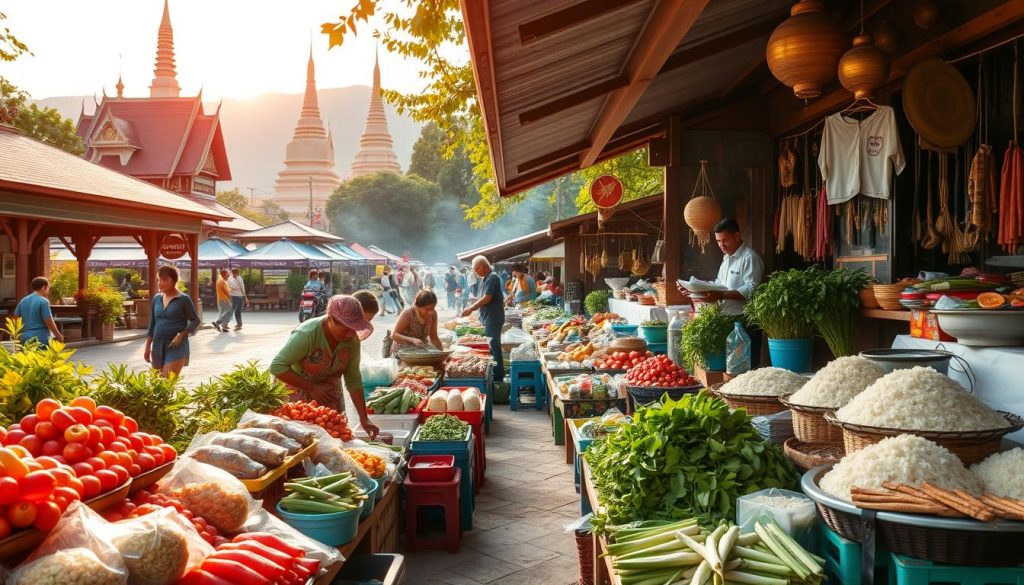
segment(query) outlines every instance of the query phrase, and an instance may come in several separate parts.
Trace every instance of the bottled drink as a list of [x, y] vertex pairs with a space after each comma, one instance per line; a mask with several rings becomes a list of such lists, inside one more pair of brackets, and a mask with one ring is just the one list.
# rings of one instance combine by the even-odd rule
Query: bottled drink
[[687, 315], [682, 311], [675, 311], [668, 326], [667, 337], [667, 352], [673, 362], [678, 366], [683, 367], [683, 362], [681, 354], [682, 346], [682, 330], [688, 320]]
[[747, 372], [751, 366], [751, 341], [749, 336], [739, 321], [734, 322], [734, 330], [727, 336], [726, 353], [726, 372], [733, 375], [738, 375]]

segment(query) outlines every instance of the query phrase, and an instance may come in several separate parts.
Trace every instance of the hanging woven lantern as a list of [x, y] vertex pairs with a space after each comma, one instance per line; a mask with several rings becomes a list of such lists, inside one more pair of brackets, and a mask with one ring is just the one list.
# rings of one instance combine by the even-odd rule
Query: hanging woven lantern
[[[691, 229], [690, 240], [691, 245], [697, 245], [703, 253], [711, 238], [711, 234], [716, 224], [721, 220], [722, 214], [721, 208], [715, 197], [706, 173], [706, 167], [707, 161], [700, 161], [700, 169], [697, 181], [690, 199], [683, 210], [684, 220], [687, 225]], [[702, 193], [698, 196], [698, 190]]]
[[873, 45], [871, 35], [862, 34], [855, 37], [852, 48], [843, 55], [839, 62], [838, 73], [840, 83], [858, 99], [868, 98], [887, 81], [890, 71], [890, 62], [887, 54], [879, 48]]
[[839, 22], [825, 14], [823, 3], [819, 0], [802, 0], [791, 8], [791, 17], [778, 26], [769, 39], [766, 51], [766, 61], [773, 75], [785, 85], [793, 88], [796, 98], [809, 99], [820, 96], [824, 85], [833, 78], [840, 57], [846, 45], [846, 38]]

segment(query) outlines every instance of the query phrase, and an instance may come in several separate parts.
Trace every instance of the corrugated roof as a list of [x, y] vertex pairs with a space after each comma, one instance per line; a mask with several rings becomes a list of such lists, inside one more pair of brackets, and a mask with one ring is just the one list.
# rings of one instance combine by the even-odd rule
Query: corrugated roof
[[215, 226], [211, 226], [220, 231], [233, 232], [247, 232], [262, 229], [261, 225], [244, 216], [238, 212], [216, 201], [201, 202], [201, 203], [217, 212], [229, 217], [230, 220], [217, 223]]
[[457, 253], [457, 258], [462, 261], [471, 261], [476, 255], [484, 255], [495, 261], [503, 260], [515, 256], [529, 253], [536, 247], [544, 248], [549, 246], [554, 242], [545, 229], [512, 239], [471, 250]]
[[254, 230], [235, 236], [241, 241], [274, 240], [284, 238], [299, 241], [317, 241], [321, 243], [334, 242], [341, 242], [345, 239], [300, 223], [293, 220], [288, 220], [278, 224]]
[[215, 221], [228, 220], [227, 216], [187, 198], [155, 186], [149, 183], [109, 169], [22, 135], [13, 130], [0, 128], [0, 187], [17, 192], [32, 192], [95, 202], [100, 201], [121, 207], [142, 208], [154, 208], [176, 215], [196, 216]]

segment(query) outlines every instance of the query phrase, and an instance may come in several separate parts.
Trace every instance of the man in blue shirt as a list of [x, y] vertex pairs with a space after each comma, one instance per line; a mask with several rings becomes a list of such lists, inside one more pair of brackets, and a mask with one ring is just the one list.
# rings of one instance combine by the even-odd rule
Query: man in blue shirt
[[474, 258], [472, 262], [472, 268], [480, 280], [477, 284], [476, 292], [478, 299], [474, 304], [463, 311], [462, 316], [467, 317], [476, 310], [480, 309], [480, 320], [484, 327], [486, 336], [491, 338], [490, 349], [492, 357], [496, 365], [494, 371], [494, 380], [501, 383], [504, 378], [504, 371], [501, 341], [501, 335], [505, 320], [502, 285], [499, 277], [493, 271], [488, 259], [481, 255]]
[[36, 277], [31, 284], [33, 292], [21, 299], [16, 308], [14, 314], [22, 319], [23, 327], [20, 338], [23, 345], [33, 338], [38, 340], [42, 346], [47, 346], [51, 337], [60, 342], [64, 340], [54, 321], [48, 297], [50, 283], [45, 277]]

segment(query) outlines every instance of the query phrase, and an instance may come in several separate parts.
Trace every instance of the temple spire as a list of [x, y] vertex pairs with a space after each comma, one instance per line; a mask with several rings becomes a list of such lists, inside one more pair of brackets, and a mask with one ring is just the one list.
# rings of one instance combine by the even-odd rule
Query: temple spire
[[116, 98], [123, 98], [123, 91], [125, 87], [123, 83], [121, 74], [119, 73], [118, 81], [115, 86], [116, 90]]
[[379, 56], [375, 54], [375, 61], [368, 114], [364, 131], [360, 138], [360, 145], [352, 166], [352, 176], [358, 176], [382, 172], [400, 172], [400, 166], [394, 151], [392, 138], [389, 132], [381, 91]]
[[153, 81], [150, 87], [151, 92], [150, 97], [179, 97], [180, 89], [176, 76], [174, 57], [173, 32], [169, 14], [168, 0], [164, 0], [164, 6], [162, 18], [158, 30], [158, 39]]

